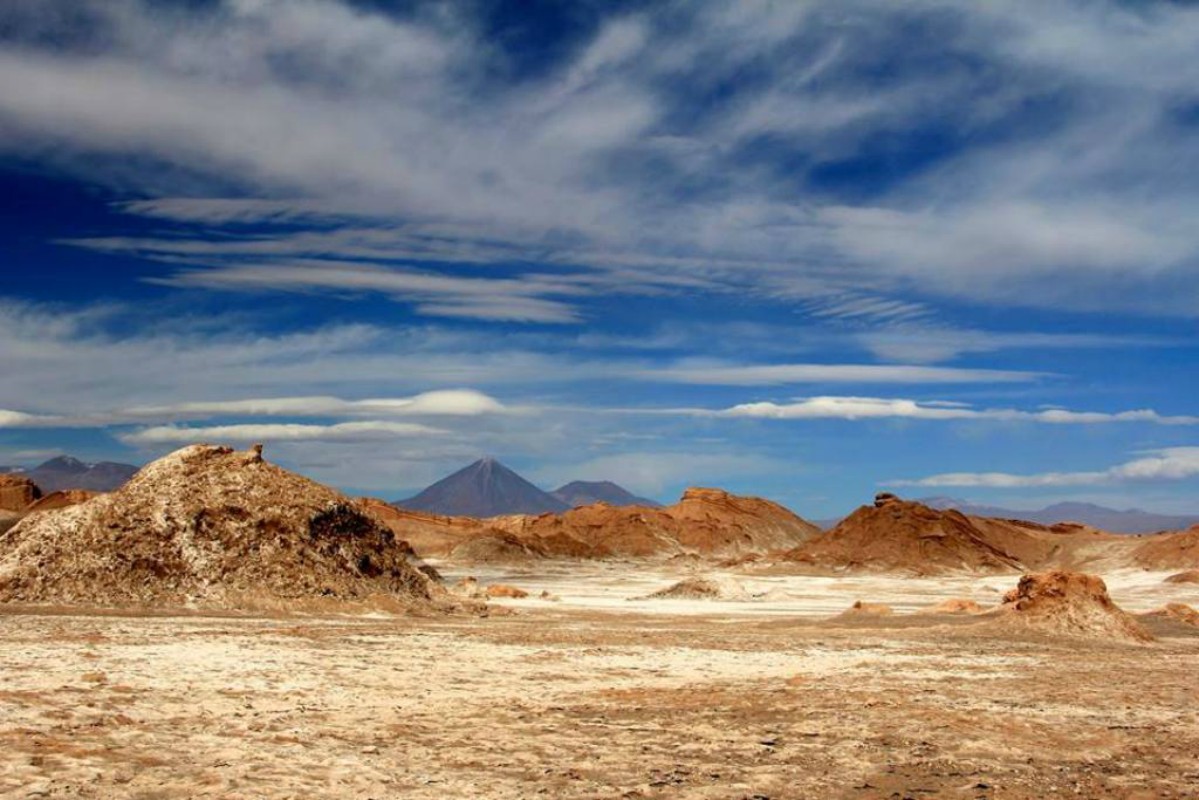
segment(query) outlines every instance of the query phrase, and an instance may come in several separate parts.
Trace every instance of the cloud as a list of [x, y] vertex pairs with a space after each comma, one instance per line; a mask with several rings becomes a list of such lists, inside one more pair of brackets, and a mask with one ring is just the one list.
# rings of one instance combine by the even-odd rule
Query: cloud
[[891, 481], [891, 486], [1017, 488], [1042, 487], [1070, 487], [1141, 481], [1166, 481], [1181, 480], [1199, 475], [1199, 447], [1174, 447], [1149, 451], [1142, 457], [1100, 471], [1054, 472], [1031, 474], [1015, 474], [998, 472], [980, 473], [946, 473], [915, 480]]
[[257, 442], [306, 441], [372, 441], [380, 438], [434, 436], [444, 434], [443, 430], [419, 424], [373, 421], [339, 423], [328, 425], [302, 424], [239, 424], [204, 427], [158, 426], [120, 434], [119, 439], [127, 444], [140, 446], [213, 441]]
[[1009, 409], [976, 409], [964, 404], [952, 402], [923, 402], [909, 399], [832, 396], [820, 396], [786, 404], [759, 402], [742, 404], [714, 413], [720, 416], [791, 420], [814, 419], [842, 419], [847, 420], [880, 419], [961, 420], [988, 420], [1008, 422], [1029, 422], [1064, 425], [1077, 424], [1148, 423], [1167, 425], [1199, 425], [1199, 416], [1179, 415], [1162, 415], [1153, 410], [1143, 409], [1114, 412], [1084, 412], [1053, 408], [1036, 411]]
[[[126, 0], [49, 0], [4, 4], [0, 18], [7, 37], [0, 62], [0, 150], [142, 196], [123, 207], [176, 223], [178, 229], [138, 241], [79, 241], [92, 248], [125, 246], [156, 258], [191, 247], [209, 260], [163, 278], [191, 288], [341, 290], [315, 275], [288, 275], [284, 252], [307, 249], [306, 257], [406, 262], [396, 281], [414, 281], [412, 264], [442, 272], [447, 264], [529, 265], [519, 287], [492, 286], [487, 279], [445, 290], [373, 288], [411, 299], [422, 313], [500, 321], [567, 322], [586, 316], [587, 295], [567, 299], [529, 282], [571, 263], [608, 294], [648, 285], [672, 292], [718, 291], [791, 302], [816, 319], [924, 319], [931, 298], [1073, 310], [1109, 309], [1194, 316], [1199, 237], [1191, 223], [1199, 204], [1188, 169], [1199, 151], [1185, 103], [1199, 76], [1191, 44], [1199, 33], [1199, 12], [1184, 3], [1134, 7], [1117, 3], [897, 4], [874, 0], [792, 5], [696, 3], [683, 15], [661, 7], [611, 15], [513, 81], [515, 54], [464, 6], [393, 15], [331, 0], [172, 5]], [[272, 281], [232, 262], [248, 249], [285, 274]], [[254, 224], [293, 230], [225, 230]]]
[[0, 428], [4, 428], [31, 427], [46, 419], [46, 418], [12, 410], [0, 409]]
[[172, 286], [230, 290], [312, 291], [322, 289], [337, 291], [369, 291], [386, 293], [400, 300], [416, 302], [416, 311], [424, 315], [548, 323], [566, 323], [579, 321], [578, 313], [568, 304], [544, 298], [540, 294], [580, 294], [581, 287], [554, 283], [544, 279], [495, 279], [454, 277], [347, 263], [316, 262], [300, 264], [257, 265], [186, 271], [166, 278], [150, 279], [156, 283]]
[[637, 377], [647, 380], [700, 385], [745, 386], [765, 386], [810, 383], [946, 384], [958, 383], [1004, 383], [1033, 381], [1043, 376], [1034, 372], [903, 365], [846, 364], [786, 364], [752, 365], [683, 363], [637, 373]]
[[458, 389], [432, 391], [405, 398], [382, 398], [351, 401], [329, 396], [285, 397], [203, 402], [186, 402], [163, 406], [132, 407], [121, 411], [118, 416], [125, 419], [163, 418], [194, 419], [218, 416], [293, 416], [394, 415], [471, 416], [506, 412], [505, 406], [492, 397], [476, 390]]

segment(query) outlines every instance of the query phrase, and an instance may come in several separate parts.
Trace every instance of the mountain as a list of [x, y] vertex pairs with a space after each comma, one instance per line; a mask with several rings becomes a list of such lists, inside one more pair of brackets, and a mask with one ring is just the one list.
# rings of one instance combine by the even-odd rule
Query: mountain
[[633, 505], [657, 508], [662, 506], [655, 501], [634, 495], [622, 487], [610, 481], [574, 481], [558, 488], [550, 494], [572, 507], [584, 506], [600, 502], [615, 506], [628, 506]]
[[412, 498], [395, 502], [400, 506], [408, 509], [452, 516], [488, 517], [512, 514], [560, 513], [571, 508], [566, 502], [540, 489], [509, 468], [492, 458], [484, 458], [433, 484]]
[[952, 497], [930, 497], [916, 501], [933, 508], [942, 509], [955, 509], [967, 515], [1009, 519], [1021, 519], [1048, 525], [1064, 522], [1078, 522], [1106, 531], [1132, 534], [1184, 529], [1199, 523], [1199, 515], [1164, 515], [1137, 509], [1118, 510], [1090, 503], [1064, 502], [1051, 505], [1038, 510], [1019, 510], [975, 504]]
[[74, 489], [80, 489], [101, 492], [113, 491], [125, 484], [138, 470], [136, 466], [113, 462], [86, 463], [70, 456], [64, 455], [49, 460], [31, 469], [13, 469], [8, 472], [32, 479], [44, 493]]

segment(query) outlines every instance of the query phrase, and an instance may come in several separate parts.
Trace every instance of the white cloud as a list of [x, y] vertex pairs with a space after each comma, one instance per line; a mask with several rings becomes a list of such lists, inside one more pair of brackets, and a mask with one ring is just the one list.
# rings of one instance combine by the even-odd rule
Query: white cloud
[[1199, 447], [1173, 447], [1150, 451], [1142, 457], [1100, 471], [1054, 472], [1030, 474], [1015, 474], [998, 472], [978, 473], [946, 473], [915, 480], [892, 481], [892, 486], [949, 487], [1024, 488], [1085, 486], [1138, 481], [1162, 481], [1181, 480], [1199, 475]]
[[1038, 373], [1019, 371], [901, 365], [849, 364], [792, 364], [744, 365], [713, 363], [684, 362], [676, 365], [640, 372], [637, 377], [649, 380], [701, 385], [746, 386], [765, 386], [824, 382], [847, 383], [913, 384], [989, 383], [1029, 382], [1043, 376]]
[[[329, 225], [323, 257], [410, 260], [438, 269], [459, 254], [461, 263], [581, 264], [608, 293], [649, 283], [673, 291], [719, 290], [818, 301], [804, 307], [817, 318], [919, 320], [924, 307], [910, 296], [963, 298], [987, 304], [1194, 313], [1199, 237], [1190, 223], [1199, 204], [1188, 169], [1199, 146], [1177, 113], [1199, 76], [1191, 44], [1199, 33], [1199, 13], [1183, 3], [1138, 10], [1111, 3], [896, 4], [875, 0], [800, 5], [698, 3], [682, 18], [660, 9], [610, 19], [564, 63], [518, 82], [490, 81], [506, 54], [465, 11], [452, 6], [399, 18], [328, 0], [223, 3], [171, 8], [134, 0], [46, 0], [4, 4], [0, 24], [12, 34], [0, 58], [0, 151], [49, 159], [64, 170], [143, 193], [127, 210], [218, 225], [262, 221]], [[865, 198], [819, 181], [819, 170], [872, 162], [882, 142], [897, 141], [932, 124], [946, 135], [944, 158], [884, 181]], [[579, 318], [578, 304], [539, 289], [509, 291], [505, 300], [412, 298], [424, 312], [482, 319], [564, 322]], [[293, 231], [221, 244], [268, 254], [317, 244]], [[186, 270], [166, 278], [186, 285], [252, 288], [244, 271], [203, 279]], [[686, 93], [734, 84], [740, 89], [707, 108]], [[174, 237], [173, 251], [213, 243], [207, 232]], [[161, 256], [167, 236], [125, 245]], [[219, 192], [237, 181], [239, 199], [183, 196]], [[895, 80], [866, 81], [884, 59]], [[103, 47], [62, 48], [65, 41], [88, 42], [89, 31]], [[911, 33], [930, 30], [914, 60]], [[978, 69], [930, 68], [966, 61]], [[337, 291], [314, 278], [310, 290]], [[752, 70], [758, 81], [731, 81]]]
[[773, 419], [839, 419], [850, 420], [894, 418], [933, 420], [984, 420], [1064, 424], [1151, 423], [1167, 425], [1199, 425], [1199, 416], [1179, 415], [1162, 415], [1153, 410], [1143, 409], [1114, 412], [1084, 412], [1053, 408], [1036, 411], [1009, 409], [977, 409], [961, 403], [918, 401], [909, 399], [833, 396], [810, 397], [793, 403], [758, 402], [742, 404], [714, 413], [721, 416]]
[[212, 441], [261, 442], [302, 441], [371, 441], [381, 438], [431, 436], [442, 434], [446, 431], [419, 424], [382, 421], [341, 422], [329, 425], [301, 424], [241, 424], [204, 427], [160, 426], [147, 428], [118, 435], [123, 442], [139, 446]]
[[330, 396], [284, 397], [202, 402], [186, 402], [163, 406], [149, 406], [124, 409], [115, 416], [127, 419], [194, 419], [218, 416], [279, 416], [410, 415], [472, 416], [506, 412], [505, 407], [493, 397], [474, 390], [458, 389], [432, 391], [405, 398], [381, 398], [350, 401]]

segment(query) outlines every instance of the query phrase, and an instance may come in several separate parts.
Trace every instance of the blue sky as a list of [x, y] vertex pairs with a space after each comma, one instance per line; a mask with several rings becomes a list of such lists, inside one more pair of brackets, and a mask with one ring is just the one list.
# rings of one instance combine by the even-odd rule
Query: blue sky
[[0, 463], [26, 463], [56, 453], [141, 462], [192, 441], [265, 442], [272, 459], [345, 489], [399, 498], [480, 455], [493, 454], [546, 486], [601, 477], [666, 501], [694, 483], [767, 496], [816, 518], [843, 513], [883, 489], [1028, 507], [1067, 498], [1180, 512], [1199, 510], [1199, 410], [1195, 403], [1199, 301], [1199, 59], [1199, 10], [1183, 3], [1023, 2], [460, 2], [7, 0], [0, 20]]

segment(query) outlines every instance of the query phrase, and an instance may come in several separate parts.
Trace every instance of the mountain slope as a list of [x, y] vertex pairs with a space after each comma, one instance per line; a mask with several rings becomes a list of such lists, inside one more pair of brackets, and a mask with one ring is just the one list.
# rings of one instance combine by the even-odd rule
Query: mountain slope
[[584, 506], [600, 502], [616, 506], [628, 506], [632, 505], [657, 508], [662, 506], [655, 501], [634, 495], [622, 487], [610, 481], [574, 481], [558, 488], [550, 494], [572, 507]]
[[65, 455], [51, 459], [32, 469], [16, 471], [17, 473], [33, 480], [44, 493], [73, 489], [81, 489], [102, 492], [114, 491], [126, 483], [138, 470], [137, 466], [113, 462], [86, 463], [70, 456]]
[[543, 491], [506, 466], [491, 458], [484, 458], [433, 484], [412, 498], [395, 502], [400, 506], [408, 509], [452, 516], [487, 517], [510, 514], [560, 513], [571, 507], [558, 498]]
[[1064, 522], [1079, 522], [1105, 531], [1131, 534], [1183, 529], [1199, 523], [1199, 516], [1164, 515], [1137, 509], [1120, 510], [1089, 503], [1065, 502], [1054, 504], [1038, 510], [1017, 510], [1000, 507], [973, 504], [956, 498], [946, 497], [930, 497], [916, 501], [933, 508], [942, 509], [954, 509], [968, 515], [1008, 519], [1021, 519], [1048, 525]]

